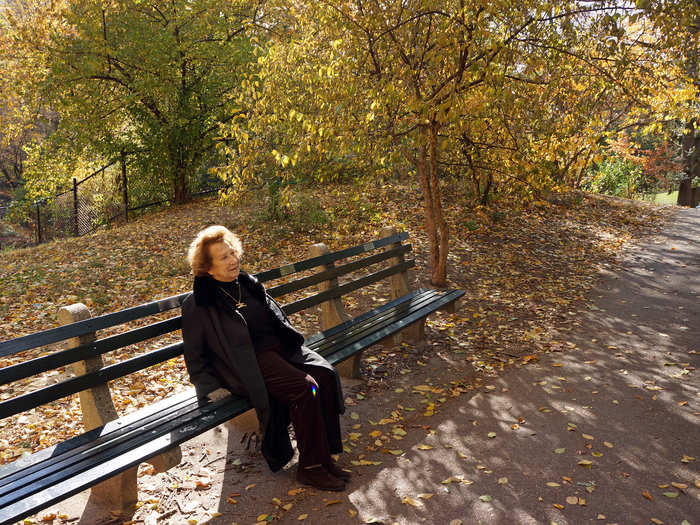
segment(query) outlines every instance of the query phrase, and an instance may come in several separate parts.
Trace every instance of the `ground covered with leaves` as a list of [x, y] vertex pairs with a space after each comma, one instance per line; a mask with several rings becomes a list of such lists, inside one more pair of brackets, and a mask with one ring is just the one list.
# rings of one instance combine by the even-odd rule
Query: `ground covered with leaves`
[[[449, 284], [467, 291], [455, 315], [440, 314], [429, 321], [428, 344], [419, 346], [378, 347], [366, 353], [362, 364], [364, 381], [348, 389], [349, 416], [344, 420], [346, 450], [353, 453], [350, 466], [356, 468], [374, 465], [377, 454], [396, 456], [399, 463], [409, 443], [420, 451], [432, 450], [435, 430], [426, 419], [447, 408], [458, 409], [457, 397], [484, 389], [489, 393], [497, 387], [488, 383], [505, 368], [538, 363], [540, 354], [578, 348], [567, 334], [589, 307], [584, 295], [598, 282], [600, 271], [614, 269], [623, 246], [659, 229], [669, 215], [668, 209], [581, 193], [562, 196], [525, 206], [484, 209], [463, 207], [459, 188], [448, 188], [450, 195], [447, 213], [452, 233]], [[4, 339], [54, 326], [57, 307], [81, 300], [98, 314], [186, 291], [192, 283], [184, 259], [187, 242], [204, 225], [222, 222], [242, 235], [246, 251], [245, 267], [252, 273], [306, 257], [310, 245], [321, 240], [334, 249], [375, 238], [384, 224], [409, 231], [416, 256], [415, 286], [427, 285], [427, 247], [421, 226], [419, 189], [406, 184], [377, 187], [339, 186], [325, 195], [304, 194], [283, 220], [269, 222], [251, 202], [237, 209], [220, 208], [213, 199], [149, 214], [130, 224], [84, 237], [1, 254], [0, 338]], [[0, 453], [3, 463], [81, 431], [77, 395], [1, 423]], [[211, 495], [207, 505], [196, 495], [207, 492], [215, 476], [203, 467], [210, 462], [207, 447], [189, 446], [181, 471], [158, 476], [178, 476], [192, 484], [190, 498], [201, 502], [184, 512], [174, 495], [165, 506], [166, 493], [182, 491], [182, 483], [152, 482], [150, 514], [157, 517], [168, 511], [174, 520], [216, 517], [218, 511], [202, 515], [221, 495]], [[183, 363], [178, 359], [111, 385], [118, 411], [126, 413], [188, 386]], [[252, 480], [263, 463], [238, 456], [236, 450], [219, 473], [246, 473], [237, 484]], [[386, 288], [380, 284], [346, 299], [350, 313], [360, 311], [386, 297]], [[291, 486], [286, 503], [280, 496], [260, 522], [282, 518], [304, 491]], [[158, 340], [108, 356], [105, 361], [114, 362], [165, 343]], [[419, 507], [432, 497], [429, 492], [415, 493], [406, 490], [404, 505]], [[314, 311], [296, 316], [295, 322], [307, 332], [316, 331]], [[21, 393], [28, 384], [4, 386], [0, 396], [5, 399]], [[62, 371], [32, 380], [47, 385], [70, 372]], [[469, 485], [467, 478], [446, 476], [444, 486]], [[514, 430], [527, 422], [516, 415], [507, 425]], [[6, 357], [0, 365], [6, 366], [29, 356]], [[366, 405], [378, 395], [389, 404]], [[480, 462], [476, 471], [493, 470]], [[329, 498], [319, 509], [336, 504]], [[253, 491], [249, 483], [238, 493]], [[397, 407], [384, 415], [387, 405]], [[366, 410], [353, 409], [359, 402]], [[499, 485], [509, 482], [501, 475]]]

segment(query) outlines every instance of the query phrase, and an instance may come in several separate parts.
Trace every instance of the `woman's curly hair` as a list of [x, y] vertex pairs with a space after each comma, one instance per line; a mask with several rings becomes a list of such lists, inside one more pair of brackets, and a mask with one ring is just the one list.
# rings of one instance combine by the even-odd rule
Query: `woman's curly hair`
[[212, 263], [208, 247], [212, 244], [219, 242], [225, 242], [232, 247], [238, 258], [240, 259], [243, 253], [241, 241], [237, 235], [224, 226], [218, 225], [212, 225], [200, 231], [190, 245], [188, 250], [187, 259], [194, 276], [203, 276], [207, 275]]

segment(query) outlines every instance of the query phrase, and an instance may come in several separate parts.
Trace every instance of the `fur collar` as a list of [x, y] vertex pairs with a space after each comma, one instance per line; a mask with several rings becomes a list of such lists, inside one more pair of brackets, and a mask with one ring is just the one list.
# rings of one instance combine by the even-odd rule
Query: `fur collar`
[[[217, 295], [218, 282], [212, 277], [208, 275], [206, 276], [198, 276], [194, 277], [193, 290], [194, 299], [197, 306], [212, 306], [216, 304], [218, 293]], [[240, 283], [252, 290], [257, 290], [260, 285], [257, 278], [241, 270], [237, 279]]]

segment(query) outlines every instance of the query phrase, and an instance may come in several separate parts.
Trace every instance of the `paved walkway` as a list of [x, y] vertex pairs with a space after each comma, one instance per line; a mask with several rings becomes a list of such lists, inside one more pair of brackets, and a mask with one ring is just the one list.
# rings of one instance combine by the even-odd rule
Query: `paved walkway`
[[[590, 523], [647, 524], [700, 524], [700, 379], [697, 369], [700, 364], [700, 210], [684, 210], [665, 227], [663, 234], [627, 251], [618, 269], [605, 275], [593, 294], [589, 312], [561, 339], [577, 346], [572, 350], [544, 355], [538, 363], [511, 370], [465, 403], [460, 397], [441, 406], [441, 423], [432, 422], [436, 432], [422, 442], [434, 449], [413, 449], [393, 467], [381, 469], [375, 478], [353, 485], [349, 498], [363, 519], [374, 517], [386, 523], [445, 523], [461, 519], [463, 524], [579, 524]], [[452, 476], [462, 476], [467, 482], [441, 483]], [[418, 498], [419, 493], [436, 494], [428, 499]]]

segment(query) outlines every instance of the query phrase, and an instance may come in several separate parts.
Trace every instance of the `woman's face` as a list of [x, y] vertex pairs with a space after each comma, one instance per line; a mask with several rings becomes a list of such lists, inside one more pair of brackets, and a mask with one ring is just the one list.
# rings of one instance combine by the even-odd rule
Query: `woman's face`
[[208, 272], [214, 279], [224, 282], [231, 282], [237, 278], [240, 270], [240, 261], [233, 248], [225, 241], [221, 241], [208, 246], [211, 261], [211, 265]]

